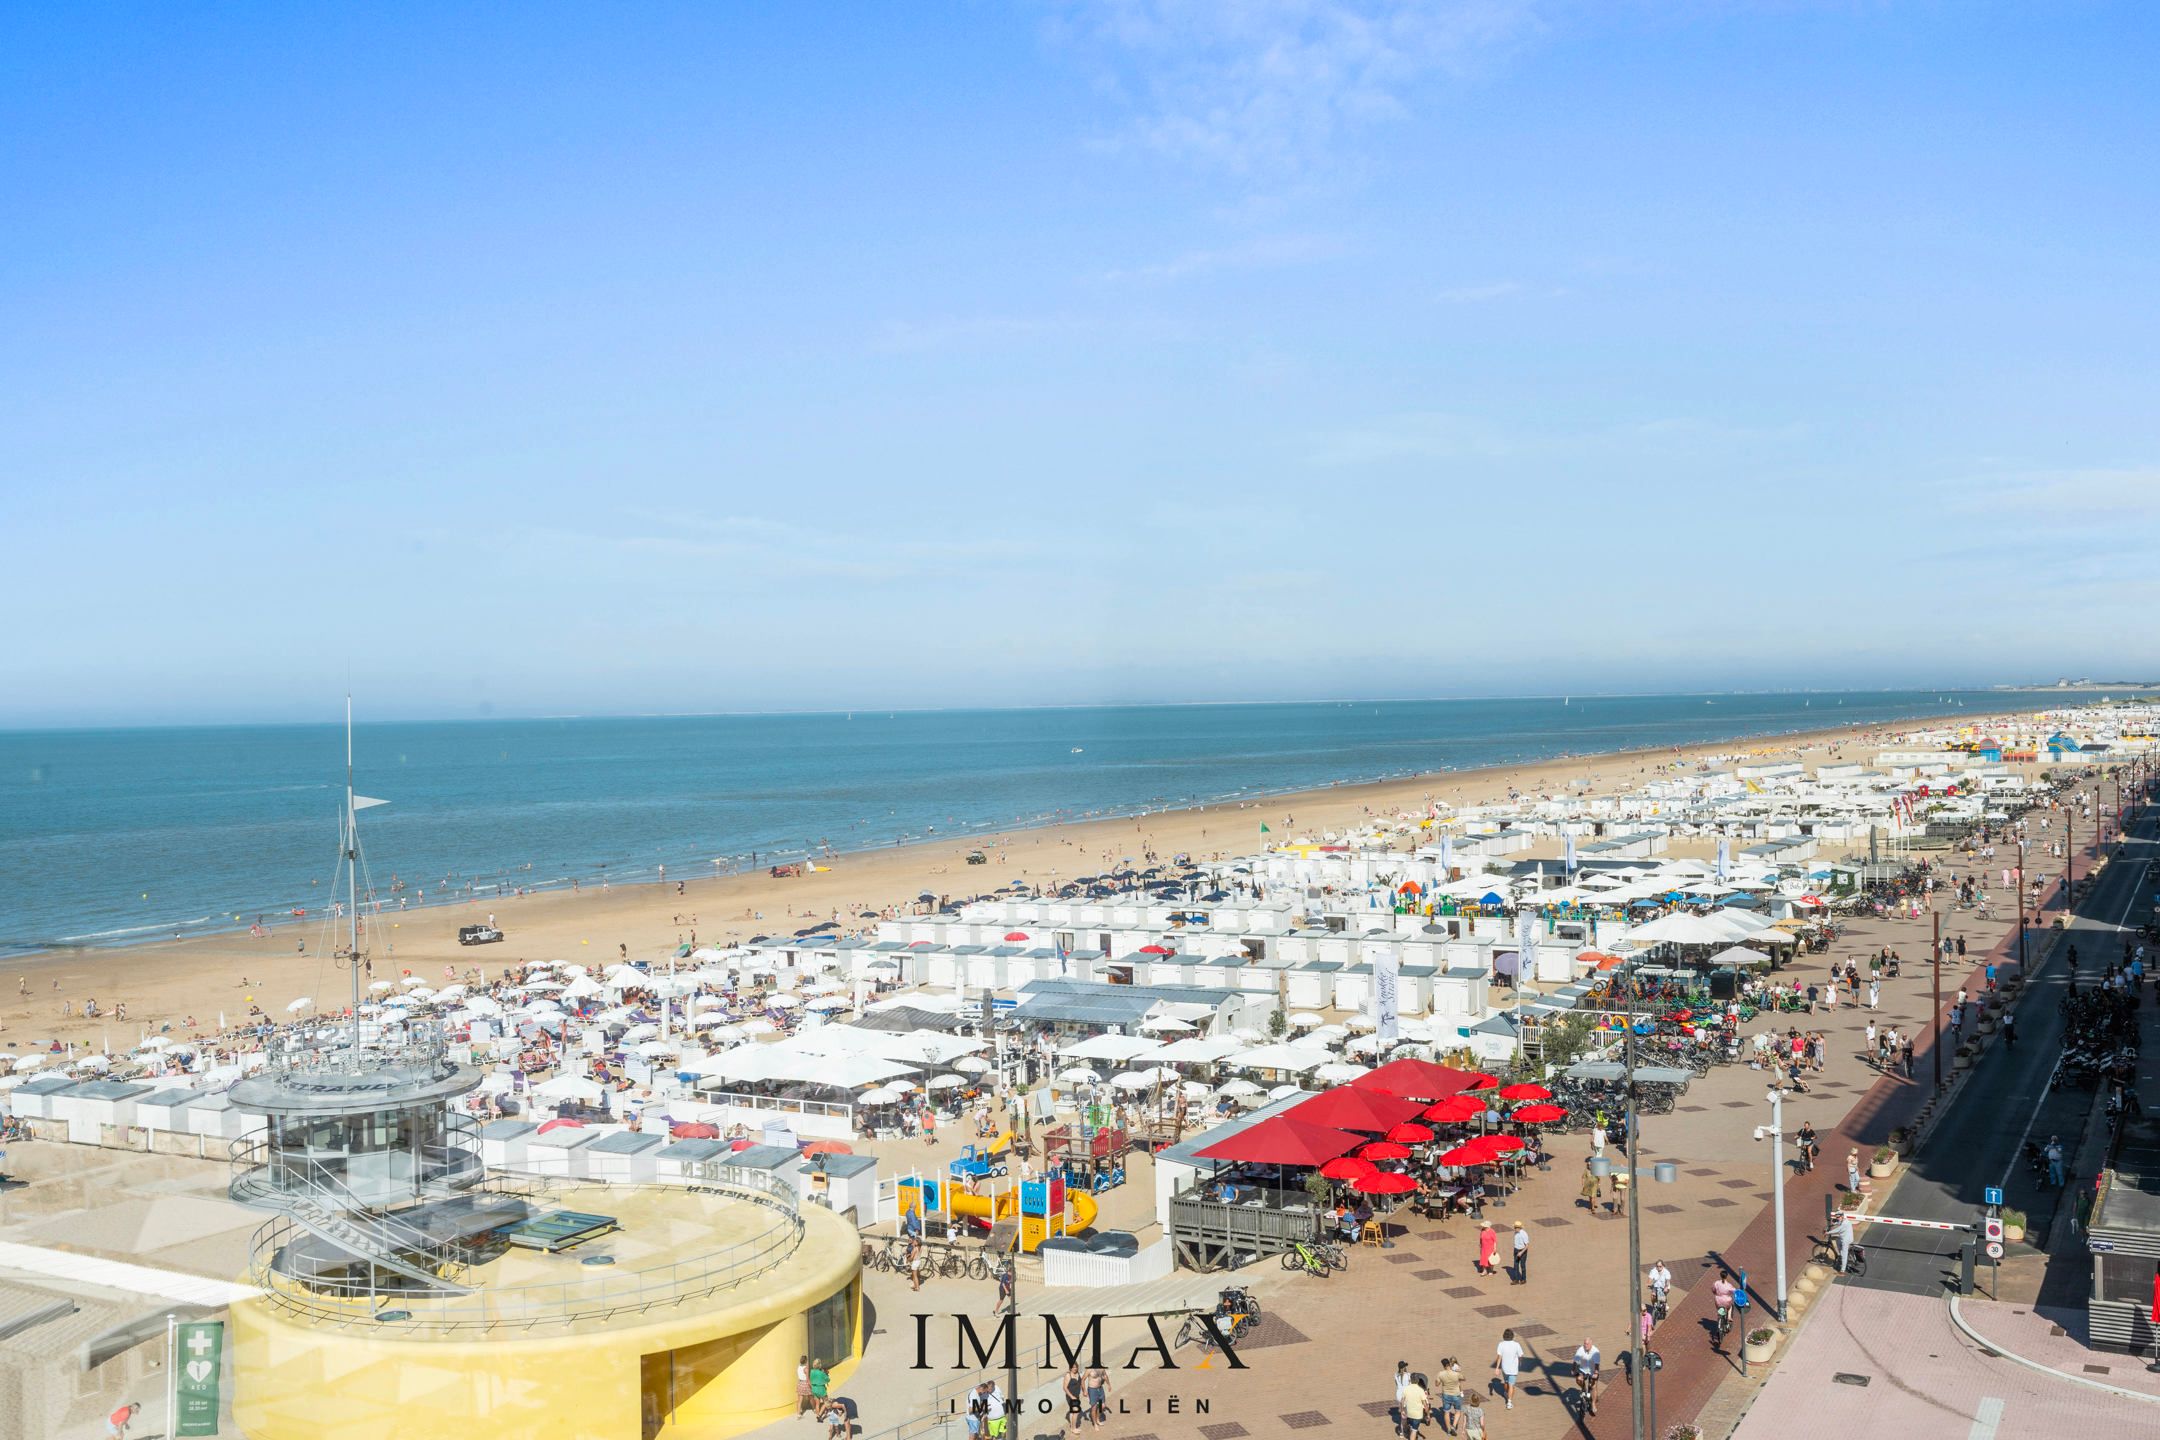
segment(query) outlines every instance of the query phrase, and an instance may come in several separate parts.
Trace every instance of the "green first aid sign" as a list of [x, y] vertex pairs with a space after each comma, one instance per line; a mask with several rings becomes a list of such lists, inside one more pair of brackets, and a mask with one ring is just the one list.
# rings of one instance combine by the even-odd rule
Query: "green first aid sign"
[[224, 1325], [220, 1321], [180, 1323], [176, 1328], [175, 1392], [177, 1403], [175, 1434], [181, 1437], [215, 1436], [218, 1432]]

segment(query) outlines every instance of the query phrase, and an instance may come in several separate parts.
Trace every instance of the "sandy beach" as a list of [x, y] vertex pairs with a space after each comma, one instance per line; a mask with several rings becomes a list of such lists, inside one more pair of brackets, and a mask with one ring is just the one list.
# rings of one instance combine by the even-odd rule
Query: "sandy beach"
[[[408, 972], [438, 981], [446, 968], [497, 971], [523, 961], [548, 959], [597, 964], [665, 955], [682, 943], [720, 944], [832, 921], [846, 934], [873, 926], [868, 912], [909, 911], [922, 893], [965, 898], [1021, 880], [1047, 885], [1112, 868], [1128, 856], [1224, 858], [1429, 806], [1502, 803], [1515, 794], [1610, 793], [1635, 787], [1665, 770], [1739, 758], [1791, 758], [1813, 765], [1867, 759], [1905, 730], [1894, 723], [1645, 751], [1633, 751], [1326, 788], [1253, 801], [927, 842], [835, 857], [827, 870], [779, 880], [764, 873], [489, 898], [383, 915], [373, 960], [378, 980]], [[169, 1024], [174, 1036], [215, 1032], [220, 1018], [235, 1024], [253, 1004], [279, 1019], [296, 998], [311, 997], [325, 1011], [342, 1007], [351, 990], [348, 973], [324, 951], [320, 915], [272, 925], [262, 937], [240, 932], [120, 948], [55, 952], [17, 960], [0, 981], [0, 1049], [42, 1047], [57, 1039], [125, 1050]], [[507, 938], [485, 948], [459, 946], [457, 928], [491, 917]], [[84, 1021], [81, 1007], [94, 998], [103, 1014]], [[1988, 727], [1996, 718], [1961, 717], [1960, 724]], [[980, 849], [988, 865], [966, 865], [966, 853]], [[373, 855], [378, 870], [397, 857]]]

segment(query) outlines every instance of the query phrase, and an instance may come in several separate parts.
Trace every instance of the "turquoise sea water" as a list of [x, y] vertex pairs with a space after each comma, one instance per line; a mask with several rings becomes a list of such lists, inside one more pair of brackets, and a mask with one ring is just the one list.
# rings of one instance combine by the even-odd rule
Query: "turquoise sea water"
[[[1293, 704], [363, 724], [357, 728], [358, 790], [393, 802], [365, 814], [367, 853], [378, 890], [395, 875], [433, 900], [480, 888], [651, 878], [662, 864], [673, 879], [801, 855], [822, 844], [846, 852], [904, 841], [1448, 769], [1901, 718], [2004, 711], [2043, 704], [2042, 696], [1928, 691]], [[334, 865], [344, 750], [341, 725], [0, 732], [0, 952], [160, 939], [323, 904]]]

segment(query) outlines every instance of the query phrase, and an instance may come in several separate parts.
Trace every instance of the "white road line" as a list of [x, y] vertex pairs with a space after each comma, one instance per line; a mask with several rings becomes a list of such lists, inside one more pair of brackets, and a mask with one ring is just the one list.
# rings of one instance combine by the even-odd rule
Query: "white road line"
[[2005, 1401], [1995, 1397], [1984, 1397], [1978, 1404], [1974, 1420], [1968, 1433], [1968, 1440], [1994, 1440], [2005, 1408]]

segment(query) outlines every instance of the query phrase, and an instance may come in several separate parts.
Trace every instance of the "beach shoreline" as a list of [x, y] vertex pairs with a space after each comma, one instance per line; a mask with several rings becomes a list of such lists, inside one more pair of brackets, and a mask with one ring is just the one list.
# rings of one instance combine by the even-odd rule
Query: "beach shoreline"
[[[1020, 880], [1048, 886], [1152, 855], [1219, 859], [1429, 807], [1504, 803], [1510, 794], [1603, 794], [1634, 787], [1663, 771], [1712, 759], [1802, 759], [1817, 764], [1870, 757], [1882, 744], [1912, 730], [1942, 728], [1916, 718], [1758, 734], [1678, 747], [1666, 745], [1333, 785], [1236, 800], [963, 835], [835, 854], [826, 869], [786, 880], [755, 872], [470, 898], [380, 915], [368, 979], [438, 978], [476, 966], [492, 971], [541, 958], [591, 964], [654, 959], [685, 943], [724, 945], [760, 935], [790, 935], [813, 924], [837, 922], [842, 933], [875, 925], [868, 913], [914, 913], [921, 894], [965, 899]], [[324, 943], [326, 913], [271, 925], [261, 937], [240, 929], [128, 945], [57, 950], [17, 956], [0, 976], [0, 1045], [112, 1041], [124, 1049], [136, 1043], [135, 1030], [210, 1033], [256, 1004], [273, 1016], [302, 996], [327, 1013], [346, 1004], [352, 980]], [[504, 942], [470, 948], [456, 943], [458, 927], [492, 918], [506, 932]], [[1988, 726], [2019, 712], [1957, 717], [1956, 725]], [[84, 1021], [79, 1011], [85, 1000], [98, 999], [106, 1014]], [[116, 1001], [129, 1006], [126, 1022], [111, 1017]], [[970, 851], [984, 852], [987, 864], [967, 865]]]

